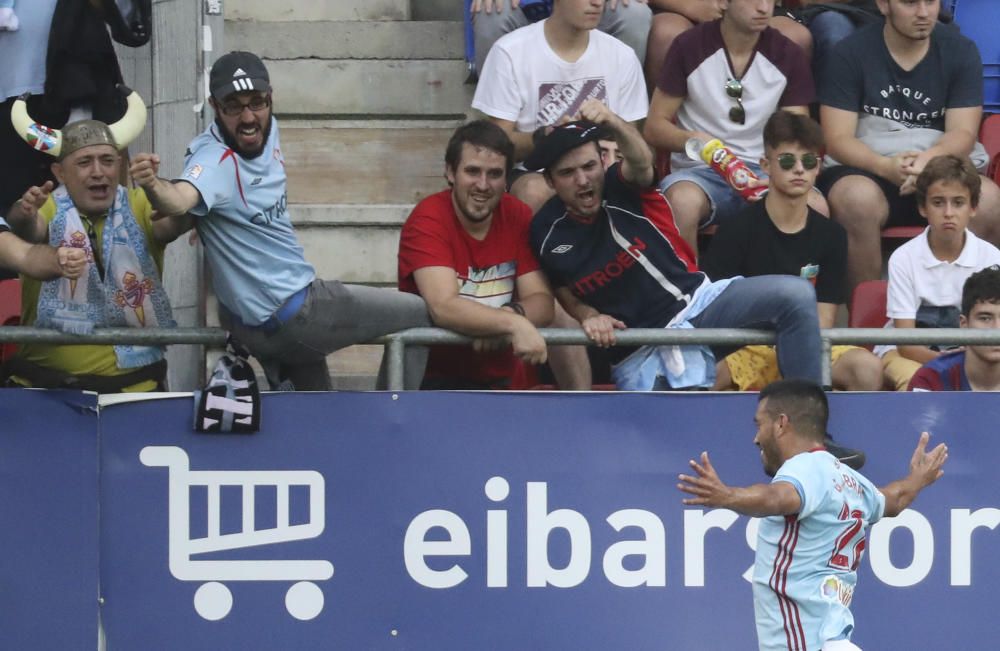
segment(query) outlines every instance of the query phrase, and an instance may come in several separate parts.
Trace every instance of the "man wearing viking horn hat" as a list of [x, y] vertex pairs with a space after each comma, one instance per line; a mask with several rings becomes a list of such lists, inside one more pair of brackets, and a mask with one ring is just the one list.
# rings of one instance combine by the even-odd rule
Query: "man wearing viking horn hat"
[[[190, 213], [203, 243], [220, 309], [220, 321], [263, 363], [272, 387], [291, 384], [298, 390], [327, 390], [331, 388], [325, 356], [332, 351], [410, 327], [430, 325], [425, 302], [417, 296], [396, 291], [318, 280], [296, 237], [287, 208], [286, 178], [277, 123], [272, 114], [272, 92], [268, 72], [258, 56], [248, 52], [231, 52], [214, 63], [210, 75], [211, 105], [216, 113], [215, 122], [191, 142], [183, 174], [172, 182], [157, 177], [159, 158], [151, 153], [134, 156], [131, 176], [145, 190], [157, 212], [156, 219], [168, 220]], [[418, 388], [423, 372], [427, 349], [407, 348], [406, 387]]]
[[[26, 324], [57, 329], [83, 335], [98, 327], [162, 327], [174, 325], [170, 306], [160, 280], [165, 245], [186, 229], [183, 219], [152, 222], [153, 209], [141, 188], [129, 189], [118, 184], [122, 150], [144, 129], [146, 108], [136, 93], [130, 92], [126, 115], [111, 125], [95, 120], [76, 121], [58, 131], [32, 121], [22, 100], [13, 105], [10, 118], [16, 131], [31, 145], [57, 158], [50, 168], [59, 183], [57, 188], [50, 182], [29, 188], [8, 212], [7, 219], [15, 233], [28, 241], [78, 249], [87, 257], [86, 270], [77, 278], [43, 282], [22, 279], [22, 319]], [[160, 347], [109, 345], [81, 346], [25, 345], [2, 373], [15, 385], [46, 387], [74, 387], [102, 392], [147, 391], [162, 387], [166, 364]]]

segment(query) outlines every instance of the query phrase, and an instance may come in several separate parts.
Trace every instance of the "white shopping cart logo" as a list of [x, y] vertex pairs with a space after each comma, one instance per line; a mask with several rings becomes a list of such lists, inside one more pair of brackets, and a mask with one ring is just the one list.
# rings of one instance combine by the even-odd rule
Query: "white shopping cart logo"
[[[313, 581], [327, 580], [333, 575], [333, 565], [325, 560], [191, 560], [193, 555], [315, 538], [323, 532], [325, 525], [325, 484], [323, 476], [315, 471], [190, 471], [187, 452], [177, 446], [146, 446], [138, 455], [145, 466], [164, 466], [168, 468], [168, 487], [169, 519], [168, 524], [169, 568], [172, 575], [181, 581], [206, 581], [197, 590], [194, 597], [195, 610], [204, 620], [219, 620], [227, 616], [232, 607], [232, 593], [221, 581], [294, 581], [286, 593], [285, 604], [290, 615], [300, 620], [310, 620], [319, 615], [324, 605], [324, 593]], [[223, 486], [238, 486], [242, 495], [242, 531], [234, 533], [221, 533], [220, 492]], [[277, 491], [275, 527], [261, 529], [255, 527], [255, 487], [274, 487]], [[193, 486], [207, 487], [207, 536], [192, 539], [190, 533], [190, 494]], [[305, 524], [289, 524], [290, 492], [291, 487], [307, 487], [309, 497], [309, 518]]]

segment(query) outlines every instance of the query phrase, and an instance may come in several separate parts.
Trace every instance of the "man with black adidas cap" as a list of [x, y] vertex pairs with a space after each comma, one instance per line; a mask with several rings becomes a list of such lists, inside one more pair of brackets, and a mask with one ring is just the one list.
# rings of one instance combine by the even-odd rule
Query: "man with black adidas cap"
[[[561, 304], [598, 346], [614, 346], [615, 330], [633, 327], [767, 328], [777, 331], [779, 364], [785, 376], [821, 381], [821, 349], [814, 292], [808, 281], [788, 276], [769, 276], [713, 282], [697, 269], [694, 253], [679, 233], [669, 205], [655, 189], [652, 154], [637, 130], [598, 101], [589, 101], [580, 109], [583, 120], [558, 127], [540, 140], [525, 166], [541, 170], [556, 194], [535, 216], [531, 230], [532, 244]], [[732, 350], [726, 347], [685, 347], [679, 350], [646, 346], [639, 349], [622, 349], [616, 357], [613, 376], [620, 389], [637, 389], [709, 387], [714, 379], [713, 352], [721, 357]], [[603, 172], [597, 142], [608, 129], [615, 135], [624, 160]]]
[[[290, 386], [300, 390], [327, 390], [331, 388], [325, 355], [335, 350], [411, 327], [431, 325], [423, 299], [411, 294], [317, 279], [313, 267], [305, 259], [287, 211], [286, 177], [277, 123], [272, 114], [272, 90], [267, 69], [255, 53], [232, 52], [217, 59], [210, 72], [210, 103], [216, 115], [215, 122], [191, 142], [183, 173], [171, 182], [158, 177], [159, 158], [154, 154], [136, 155], [130, 173], [147, 192], [161, 220], [191, 213], [206, 253], [223, 325], [261, 361], [273, 388]], [[418, 388], [426, 358], [426, 348], [407, 347], [406, 387]]]

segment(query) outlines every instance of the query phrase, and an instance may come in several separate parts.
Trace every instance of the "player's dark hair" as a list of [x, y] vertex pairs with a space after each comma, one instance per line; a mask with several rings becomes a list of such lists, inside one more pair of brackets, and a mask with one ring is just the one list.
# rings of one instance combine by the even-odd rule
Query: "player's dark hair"
[[781, 414], [785, 414], [798, 433], [821, 442], [826, 434], [829, 410], [826, 394], [820, 386], [808, 380], [788, 379], [774, 382], [766, 386], [759, 394], [759, 401], [767, 400], [765, 410], [772, 418], [776, 418]]
[[818, 123], [809, 117], [783, 110], [779, 110], [770, 117], [764, 127], [763, 136], [765, 148], [773, 150], [782, 144], [790, 143], [796, 144], [809, 151], [818, 153], [822, 151], [825, 143], [821, 128]]
[[935, 157], [928, 162], [916, 180], [916, 197], [918, 204], [922, 206], [926, 204], [927, 196], [930, 186], [939, 181], [950, 182], [957, 182], [966, 187], [970, 195], [970, 202], [973, 208], [978, 207], [981, 191], [981, 177], [971, 162], [967, 157], [959, 157], [952, 155], [942, 155]]
[[963, 288], [961, 310], [963, 315], [968, 318], [976, 304], [985, 303], [1000, 304], [1000, 266], [992, 265], [972, 274], [965, 282]]
[[463, 145], [467, 143], [475, 147], [482, 147], [497, 152], [505, 157], [505, 173], [509, 178], [514, 162], [514, 145], [507, 134], [502, 128], [487, 120], [475, 120], [459, 127], [451, 137], [446, 148], [445, 159], [446, 164], [452, 171], [457, 170], [461, 160]]

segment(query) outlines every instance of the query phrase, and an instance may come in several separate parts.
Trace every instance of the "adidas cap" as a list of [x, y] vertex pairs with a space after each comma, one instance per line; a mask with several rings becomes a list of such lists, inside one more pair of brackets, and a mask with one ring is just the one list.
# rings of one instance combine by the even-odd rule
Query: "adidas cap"
[[213, 64], [210, 74], [210, 88], [212, 96], [217, 100], [221, 101], [230, 94], [245, 91], [256, 91], [269, 92], [271, 88], [269, 81], [269, 75], [265, 66], [258, 56], [252, 53], [243, 51], [234, 51], [222, 56]]

